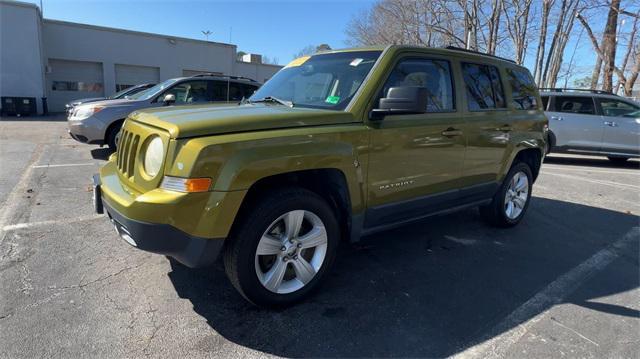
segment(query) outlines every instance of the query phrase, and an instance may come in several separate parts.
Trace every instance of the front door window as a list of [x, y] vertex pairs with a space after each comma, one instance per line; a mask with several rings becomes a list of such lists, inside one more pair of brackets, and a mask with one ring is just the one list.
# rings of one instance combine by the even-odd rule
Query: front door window
[[173, 94], [175, 97], [175, 105], [210, 102], [211, 100], [207, 90], [207, 81], [187, 81], [176, 85], [171, 88], [164, 93], [163, 97], [169, 94]]

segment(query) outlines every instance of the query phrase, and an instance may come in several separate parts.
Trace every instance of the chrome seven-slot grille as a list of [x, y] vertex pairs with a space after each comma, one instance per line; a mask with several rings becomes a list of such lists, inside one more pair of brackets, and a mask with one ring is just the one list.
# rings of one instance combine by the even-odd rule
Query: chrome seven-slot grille
[[138, 135], [123, 129], [120, 136], [120, 140], [117, 147], [117, 167], [122, 174], [127, 177], [132, 177], [134, 174], [135, 162], [140, 142], [140, 135]]

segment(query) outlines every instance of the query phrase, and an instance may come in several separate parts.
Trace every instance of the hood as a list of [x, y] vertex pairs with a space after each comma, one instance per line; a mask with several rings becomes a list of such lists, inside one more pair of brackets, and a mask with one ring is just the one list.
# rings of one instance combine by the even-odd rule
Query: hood
[[69, 106], [76, 106], [85, 103], [94, 102], [103, 100], [107, 99], [104, 97], [100, 97], [96, 98], [85, 98], [74, 100], [66, 104]]
[[133, 106], [139, 103], [140, 101], [131, 100], [125, 99], [103, 99], [103, 100], [91, 102], [91, 105], [96, 106], [112, 107], [123, 106]]
[[347, 112], [329, 110], [288, 107], [274, 104], [245, 104], [247, 105], [223, 106], [208, 105], [200, 106], [181, 106], [147, 109], [132, 113], [129, 118], [136, 121], [156, 127], [166, 129], [172, 138], [180, 138], [201, 136], [226, 133], [296, 127], [341, 124], [356, 122], [352, 114]]

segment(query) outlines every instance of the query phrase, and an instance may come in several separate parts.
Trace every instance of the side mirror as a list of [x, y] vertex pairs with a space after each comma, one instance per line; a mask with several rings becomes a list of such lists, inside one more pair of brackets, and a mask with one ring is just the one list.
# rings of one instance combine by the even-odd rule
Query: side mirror
[[175, 95], [173, 94], [166, 94], [163, 99], [162, 101], [165, 106], [168, 106], [174, 103], [175, 101]]
[[426, 112], [428, 97], [428, 91], [425, 87], [407, 86], [402, 86], [400, 87], [392, 87], [388, 90], [387, 97], [381, 98], [377, 109], [373, 109], [370, 114], [370, 119], [376, 121], [382, 120], [386, 115], [401, 114], [418, 114]]

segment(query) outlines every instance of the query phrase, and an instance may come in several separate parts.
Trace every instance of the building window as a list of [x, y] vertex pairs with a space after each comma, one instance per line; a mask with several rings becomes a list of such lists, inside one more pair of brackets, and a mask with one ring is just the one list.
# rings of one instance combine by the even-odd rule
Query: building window
[[52, 91], [69, 91], [92, 92], [103, 92], [103, 83], [91, 83], [71, 81], [52, 81]]

